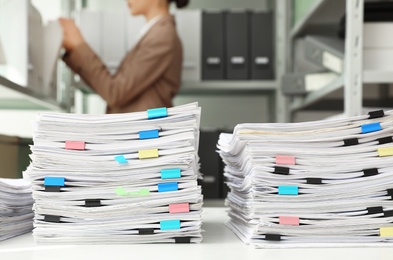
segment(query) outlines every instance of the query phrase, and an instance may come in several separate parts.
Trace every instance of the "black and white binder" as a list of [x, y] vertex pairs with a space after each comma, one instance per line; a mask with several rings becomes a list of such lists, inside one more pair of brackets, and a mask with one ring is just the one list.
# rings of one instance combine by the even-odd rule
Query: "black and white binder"
[[250, 46], [251, 54], [250, 63], [251, 79], [274, 79], [274, 61], [273, 40], [274, 36], [273, 19], [273, 14], [270, 12], [254, 12], [250, 14], [251, 19], [250, 26], [250, 39], [251, 37]]
[[249, 16], [247, 12], [228, 12], [226, 16], [226, 46], [227, 54], [226, 65], [227, 79], [238, 80], [242, 80], [249, 79]]
[[217, 80], [224, 79], [225, 72], [224, 47], [224, 20], [225, 14], [221, 12], [203, 12], [202, 17], [202, 80]]

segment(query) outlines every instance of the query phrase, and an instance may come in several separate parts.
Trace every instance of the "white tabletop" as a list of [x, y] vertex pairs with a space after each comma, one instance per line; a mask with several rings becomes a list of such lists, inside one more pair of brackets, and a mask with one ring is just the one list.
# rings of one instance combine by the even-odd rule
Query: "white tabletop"
[[174, 260], [178, 259], [187, 260], [201, 260], [208, 259], [223, 260], [234, 259], [243, 260], [247, 259], [272, 260], [303, 260], [314, 259], [323, 260], [327, 259], [366, 260], [393, 260], [393, 246], [389, 248], [331, 248], [309, 249], [255, 249], [242, 243], [229, 229], [224, 226], [224, 222], [228, 220], [225, 210], [225, 208], [205, 208], [203, 215], [203, 228], [206, 232], [203, 233], [203, 242], [200, 244], [169, 244], [121, 245], [35, 245], [32, 235], [28, 234], [6, 241], [0, 242], [0, 260], [28, 260], [32, 259], [37, 260], [53, 259], [60, 260], [65, 259], [69, 260], [88, 259], [101, 260], [108, 259], [112, 260], [123, 259], [148, 260], [152, 259], [156, 260], [167, 259]]

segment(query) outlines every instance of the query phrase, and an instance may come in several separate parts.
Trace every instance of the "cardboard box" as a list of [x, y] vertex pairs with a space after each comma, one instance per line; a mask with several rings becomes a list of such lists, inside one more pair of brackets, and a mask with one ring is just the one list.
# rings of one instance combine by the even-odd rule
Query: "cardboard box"
[[0, 178], [22, 178], [22, 172], [26, 169], [30, 162], [29, 153], [30, 155], [30, 149], [29, 145], [32, 145], [32, 140], [28, 138], [21, 138], [13, 136], [0, 135]]

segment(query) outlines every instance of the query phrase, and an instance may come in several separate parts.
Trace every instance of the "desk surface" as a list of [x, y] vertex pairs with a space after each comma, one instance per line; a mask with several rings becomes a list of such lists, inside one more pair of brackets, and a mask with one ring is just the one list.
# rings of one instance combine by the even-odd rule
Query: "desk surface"
[[174, 260], [178, 259], [197, 260], [214, 259], [219, 260], [236, 259], [243, 260], [247, 259], [290, 260], [303, 260], [314, 259], [323, 260], [327, 259], [370, 260], [389, 260], [393, 259], [393, 246], [389, 248], [331, 248], [309, 249], [255, 249], [251, 246], [244, 245], [229, 229], [224, 226], [224, 222], [228, 220], [225, 210], [225, 208], [205, 208], [203, 214], [203, 242], [200, 244], [162, 244], [156, 245], [152, 244], [136, 245], [35, 245], [32, 235], [28, 234], [6, 241], [0, 242], [0, 260], [28, 260], [33, 259], [38, 260], [53, 259], [60, 260], [65, 259], [69, 260], [88, 259], [100, 260], [108, 259], [115, 260], [115, 258], [156, 260], [163, 259], [169, 259]]

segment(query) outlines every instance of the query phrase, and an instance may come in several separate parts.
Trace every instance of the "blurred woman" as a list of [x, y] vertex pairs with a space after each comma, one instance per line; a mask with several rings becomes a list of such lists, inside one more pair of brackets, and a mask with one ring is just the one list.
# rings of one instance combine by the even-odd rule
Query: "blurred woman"
[[152, 108], [163, 107], [171, 107], [173, 98], [177, 93], [180, 87], [182, 64], [182, 45], [177, 33], [175, 21], [169, 12], [169, 4], [174, 1], [179, 9], [188, 5], [189, 0], [128, 0], [128, 5], [132, 15], [143, 15], [147, 22], [139, 34], [139, 41], [130, 52], [123, 59], [116, 73], [112, 75], [101, 60], [83, 38], [80, 31], [75, 24], [73, 20], [62, 18], [60, 20], [64, 33], [63, 47], [67, 51], [63, 58], [67, 65], [107, 102], [107, 113], [118, 113], [142, 111]]

